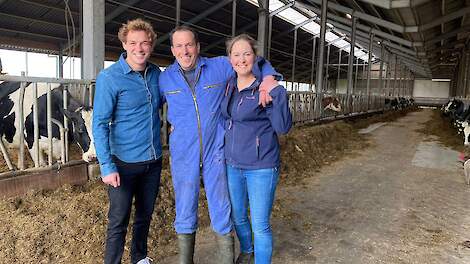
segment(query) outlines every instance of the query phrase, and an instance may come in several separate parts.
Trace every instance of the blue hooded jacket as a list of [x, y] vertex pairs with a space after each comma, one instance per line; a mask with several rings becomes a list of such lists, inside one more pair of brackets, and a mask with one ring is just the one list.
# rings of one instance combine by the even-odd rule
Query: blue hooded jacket
[[264, 107], [258, 104], [259, 98], [259, 86], [261, 82], [261, 74], [260, 69], [266, 61], [262, 58], [257, 58], [252, 70], [256, 78], [253, 84], [238, 92], [236, 77], [232, 79], [227, 87], [224, 98], [221, 104], [221, 111], [226, 120], [225, 149], [225, 153], [226, 163], [235, 167], [246, 169], [260, 169], [276, 167], [280, 165], [280, 154], [279, 149], [278, 134], [286, 134], [292, 126], [292, 119], [288, 104], [288, 100], [287, 93], [284, 87], [280, 85], [272, 89], [270, 94], [273, 99], [272, 103]]

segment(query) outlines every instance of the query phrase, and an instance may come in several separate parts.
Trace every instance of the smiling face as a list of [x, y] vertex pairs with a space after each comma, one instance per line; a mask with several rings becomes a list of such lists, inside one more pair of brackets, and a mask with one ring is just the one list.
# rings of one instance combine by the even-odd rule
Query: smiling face
[[191, 31], [181, 30], [183, 31], [177, 31], [173, 33], [171, 50], [173, 55], [183, 70], [190, 70], [195, 67], [200, 50], [200, 46], [198, 42], [197, 44], [195, 38]]
[[128, 32], [125, 43], [123, 42], [122, 44], [127, 53], [127, 57], [126, 60], [130, 67], [135, 71], [141, 71], [145, 69], [147, 61], [150, 57], [152, 49], [152, 41], [148, 34], [144, 30], [132, 31], [132, 30]]
[[233, 43], [230, 53], [230, 61], [232, 65], [233, 69], [234, 69], [238, 76], [246, 76], [252, 74], [252, 70], [256, 55], [252, 47], [248, 41], [242, 39]]

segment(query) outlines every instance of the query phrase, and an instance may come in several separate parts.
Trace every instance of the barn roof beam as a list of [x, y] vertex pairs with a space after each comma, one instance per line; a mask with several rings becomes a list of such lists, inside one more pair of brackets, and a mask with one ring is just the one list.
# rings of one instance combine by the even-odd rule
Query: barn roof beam
[[[397, 43], [410, 47], [418, 46], [422, 46], [422, 42], [413, 42], [393, 35], [374, 28], [372, 28], [363, 24], [357, 23], [357, 28], [366, 32], [372, 32], [375, 36], [379, 36], [383, 38], [386, 38]], [[346, 18], [329, 13], [328, 16], [328, 23], [332, 24], [336, 27], [338, 23], [346, 24], [349, 28], [349, 32], [352, 24], [351, 20]], [[321, 10], [320, 9], [308, 4], [304, 4], [297, 1], [294, 6], [312, 11], [317, 14], [320, 14]]]
[[438, 43], [442, 40], [445, 40], [449, 38], [453, 37], [458, 34], [464, 32], [468, 32], [470, 29], [470, 25], [468, 25], [463, 27], [462, 27], [449, 32], [438, 36], [438, 37], [435, 38], [430, 40], [425, 40], [425, 42], [424, 42], [426, 47], [432, 46], [433, 44]]
[[[284, 6], [270, 12], [269, 16], [274, 16], [283, 11], [294, 5], [295, 2], [290, 2], [290, 3]], [[226, 41], [224, 40], [226, 39], [219, 39], [221, 40], [215, 42], [210, 45], [207, 46], [203, 49], [202, 49], [201, 53], [204, 53], [213, 48]], [[257, 25], [258, 25], [258, 21], [253, 21], [245, 26], [238, 30], [238, 32], [244, 32], [253, 27]], [[294, 30], [295, 29], [290, 29], [288, 30], [275, 35], [277, 36], [276, 37], [280, 35], [285, 35]], [[298, 44], [301, 45], [302, 43]]]
[[403, 8], [410, 7], [415, 7], [426, 3], [430, 1], [431, 0], [358, 0], [364, 2], [387, 9]]
[[[409, 49], [393, 43], [388, 40], [386, 40], [379, 38], [375, 37], [376, 40], [382, 42], [387, 46], [391, 48], [393, 48], [409, 54], [408, 56], [412, 55], [413, 56], [417, 56], [417, 52], [415, 50]], [[349, 36], [350, 35], [349, 28], [350, 27], [340, 24], [335, 24], [335, 27], [336, 25], [338, 29], [341, 29], [341, 32]], [[365, 32], [357, 30], [356, 35], [357, 33], [357, 37], [362, 37], [362, 39], [368, 43], [369, 34]], [[374, 47], [378, 46], [374, 44]]]
[[[420, 32], [434, 27], [464, 16], [470, 12], [470, 7], [464, 8], [447, 15], [441, 17], [429, 23], [419, 26], [403, 26], [368, 14], [361, 12], [355, 10], [345, 6], [340, 5], [335, 3], [329, 2], [328, 5], [330, 9], [354, 16], [364, 21], [367, 21], [372, 23], [400, 33], [413, 32]], [[406, 6], [404, 3], [406, 2], [410, 3], [410, 1], [398, 0], [400, 1], [392, 1], [395, 3], [403, 5], [402, 7], [410, 7], [410, 5]], [[320, 4], [322, 0], [307, 0], [312, 3]], [[377, 3], [384, 2], [384, 0], [371, 0], [370, 3]], [[423, 3], [429, 0], [417, 0]], [[296, 5], [300, 5], [300, 3], [296, 3]], [[333, 17], [333, 14], [328, 16]], [[418, 5], [418, 1], [417, 3], [414, 6]]]
[[[19, 0], [22, 2], [26, 3], [30, 5], [33, 5], [48, 9], [50, 9], [64, 13], [64, 8], [62, 7], [58, 7], [51, 5], [43, 4], [38, 2], [25, 0]], [[71, 13], [74, 15], [79, 16], [79, 13], [71, 10]]]
[[[223, 0], [205, 11], [186, 22], [183, 22], [182, 25], [188, 25], [197, 23], [226, 5], [230, 3], [234, 0]], [[168, 33], [156, 39], [156, 44], [159, 44], [168, 39], [169, 39], [170, 34]]]
[[[359, 19], [373, 23], [384, 27], [400, 33], [404, 33], [405, 31], [405, 27], [401, 25], [382, 19], [376, 17], [359, 11], [357, 11], [348, 7], [337, 4], [330, 1], [329, 3], [328, 1], [328, 8], [334, 10], [356, 17]], [[308, 0], [308, 2], [317, 4], [321, 5], [321, 0]]]
[[[116, 9], [105, 17], [105, 24], [109, 23], [110, 22], [115, 22], [112, 20], [125, 12], [131, 7], [139, 2], [141, 0], [131, 0], [122, 3], [118, 3], [119, 5]], [[83, 33], [81, 33], [74, 39], [73, 43], [69, 43], [63, 47], [62, 51], [64, 52], [80, 42], [83, 36]], [[108, 1], [109, 3], [109, 0], [105, 0]]]
[[466, 8], [461, 9], [452, 13], [445, 15], [439, 18], [435, 19], [434, 18], [432, 22], [419, 26], [418, 29], [420, 31], [424, 31], [440, 25], [453, 20], [464, 16], [470, 13], [470, 7], [466, 7]]
[[141, 1], [139, 0], [130, 0], [122, 4], [124, 4], [125, 5], [121, 5], [114, 10], [105, 17], [105, 24], [111, 21], [115, 18], [127, 11], [129, 8], [129, 6], [132, 6]]
[[3, 31], [13, 33], [23, 34], [39, 38], [43, 38], [52, 39], [60, 41], [66, 41], [66, 39], [61, 37], [55, 36], [45, 35], [37, 33], [28, 32], [26, 31], [14, 30], [0, 27], [0, 31]]
[[[389, 47], [389, 51], [394, 54], [397, 55], [400, 60], [407, 64], [408, 67], [414, 71], [424, 76], [430, 76], [430, 70], [422, 64], [422, 62], [417, 60], [414, 58], [410, 57], [410, 55], [395, 49]], [[369, 39], [364, 38], [360, 36], [356, 36], [356, 41], [362, 45], [366, 45], [369, 43]], [[373, 49], [378, 55], [380, 46], [378, 44], [374, 43], [373, 48]], [[386, 44], [385, 41], [384, 44]]]

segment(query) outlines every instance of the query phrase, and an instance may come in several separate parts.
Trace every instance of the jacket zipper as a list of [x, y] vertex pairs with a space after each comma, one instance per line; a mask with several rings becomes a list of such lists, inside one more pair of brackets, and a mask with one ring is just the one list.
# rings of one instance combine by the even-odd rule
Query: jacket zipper
[[256, 155], [259, 160], [259, 153], [260, 141], [259, 136], [256, 136]]
[[150, 103], [151, 126], [150, 125], [151, 134], [150, 132], [151, 138], [151, 142], [153, 157], [153, 159], [156, 159], [157, 157], [154, 145], [153, 146], [154, 141], [153, 136], [153, 118], [152, 99], [152, 95], [149, 88], [148, 87], [146, 76], [148, 67], [146, 67], [144, 73], [144, 80], [145, 86], [149, 95]]
[[[203, 166], [203, 151], [202, 132], [199, 109], [196, 98], [195, 90], [193, 89], [186, 79], [182, 70], [180, 68], [180, 74], [181, 72], [183, 78], [188, 86], [192, 94], [193, 102], [194, 104], [197, 117], [198, 129], [199, 138], [200, 150], [200, 160], [199, 164], [201, 170]], [[195, 87], [199, 79], [202, 69], [200, 68], [197, 74], [196, 79], [194, 85]]]

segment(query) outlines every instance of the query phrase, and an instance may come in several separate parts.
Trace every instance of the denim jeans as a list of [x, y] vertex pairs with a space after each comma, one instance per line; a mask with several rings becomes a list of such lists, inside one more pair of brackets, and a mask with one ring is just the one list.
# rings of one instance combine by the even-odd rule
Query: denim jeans
[[131, 163], [127, 164], [116, 162], [117, 167], [120, 175], [120, 186], [116, 188], [109, 186], [108, 192], [110, 203], [108, 215], [109, 224], [108, 222], [105, 255], [105, 264], [120, 264], [124, 249], [125, 239], [132, 206], [132, 201], [134, 196], [135, 213], [132, 231], [131, 254], [131, 262], [136, 263], [147, 256], [147, 239], [152, 215], [159, 188], [162, 165], [161, 159], [155, 162], [145, 164]]
[[[238, 238], [240, 242], [240, 251], [246, 253], [250, 253], [254, 251], [256, 264], [271, 263], [273, 243], [272, 232], [270, 222], [270, 217], [276, 188], [279, 176], [279, 168], [275, 168], [250, 170], [242, 169], [227, 165], [228, 186], [232, 207], [232, 218]], [[251, 225], [248, 216], [248, 207], [250, 207]], [[252, 232], [254, 237], [254, 244], [252, 237]]]

